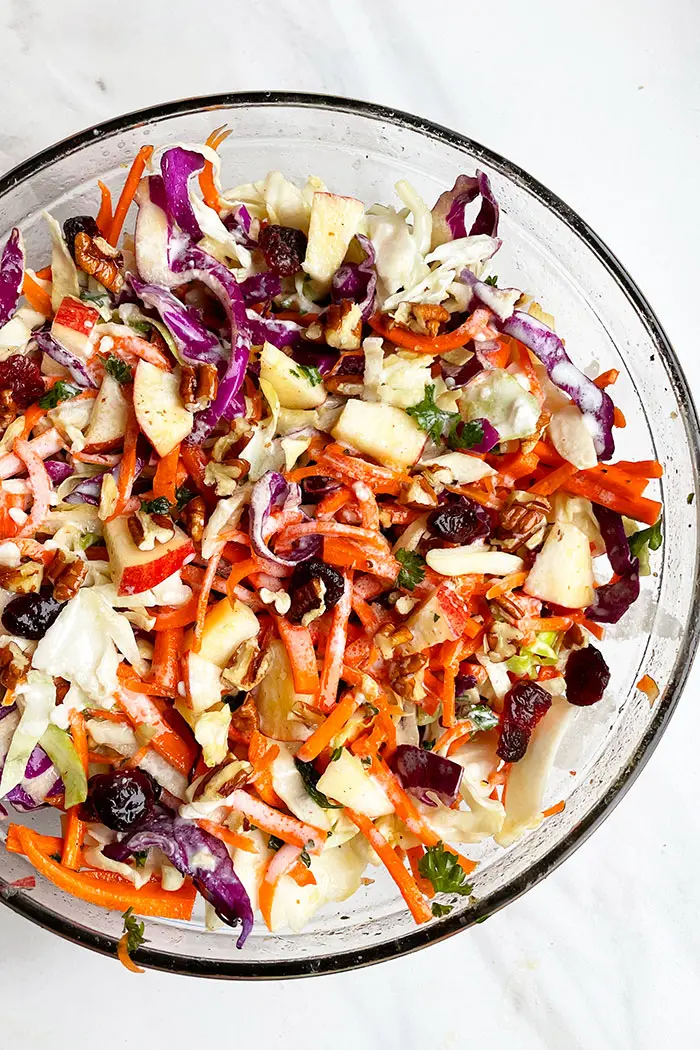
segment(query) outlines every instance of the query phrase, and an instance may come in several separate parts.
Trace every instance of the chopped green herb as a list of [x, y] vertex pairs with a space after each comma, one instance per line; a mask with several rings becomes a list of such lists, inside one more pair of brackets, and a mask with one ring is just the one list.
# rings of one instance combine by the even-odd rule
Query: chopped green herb
[[298, 859], [309, 869], [311, 865], [311, 860], [309, 855], [305, 848], [303, 849]]
[[436, 740], [433, 739], [429, 740], [425, 739], [421, 741], [421, 746], [424, 750], [431, 751], [433, 750], [435, 746]]
[[61, 402], [72, 398], [81, 392], [79, 388], [62, 380], [58, 380], [38, 401], [38, 404], [42, 409], [48, 409], [54, 408]]
[[145, 851], [140, 851], [133, 854], [134, 861], [137, 868], [144, 868], [148, 857], [148, 850], [143, 850]]
[[86, 550], [93, 545], [100, 542], [101, 538], [100, 533], [88, 532], [81, 536], [79, 543], [80, 547], [84, 550]]
[[498, 716], [485, 704], [480, 704], [471, 708], [468, 713], [468, 718], [476, 730], [490, 730], [499, 724]]
[[176, 490], [176, 506], [178, 511], [181, 511], [185, 505], [191, 501], [196, 495], [196, 493], [185, 486], [179, 486]]
[[122, 917], [124, 921], [124, 934], [126, 934], [126, 952], [130, 955], [142, 945], [146, 939], [144, 935], [145, 929], [145, 923], [136, 919], [133, 915], [133, 908], [129, 907]]
[[442, 917], [448, 914], [453, 910], [452, 906], [448, 905], [441, 904], [438, 902], [433, 902], [431, 906], [431, 910], [434, 917]]
[[401, 565], [401, 569], [396, 580], [398, 586], [407, 590], [411, 591], [425, 578], [425, 559], [417, 552], [402, 548], [396, 551], [395, 556]]
[[61, 853], [57, 852], [56, 852], [49, 855], [51, 859], [58, 863], [61, 863], [62, 858]]
[[488, 915], [485, 915], [479, 918], [480, 919], [475, 920], [475, 924], [480, 924], [485, 922], [489, 917]]
[[453, 893], [468, 895], [472, 893], [472, 887], [467, 881], [467, 877], [456, 856], [443, 847], [442, 842], [438, 842], [436, 846], [428, 848], [418, 863], [419, 874], [430, 881], [436, 892]]
[[319, 385], [322, 381], [322, 376], [317, 366], [308, 366], [297, 364], [295, 370], [291, 373], [298, 377], [307, 379], [311, 384], [313, 386]]
[[277, 852], [284, 844], [283, 840], [271, 834], [268, 841], [268, 848], [274, 852]]
[[342, 809], [342, 806], [329, 800], [327, 796], [317, 789], [317, 784], [321, 775], [310, 762], [304, 762], [295, 758], [295, 764], [304, 784], [304, 786], [311, 799], [322, 808], [327, 809]]
[[166, 514], [169, 512], [171, 505], [167, 498], [162, 496], [149, 501], [145, 501], [141, 503], [141, 508], [144, 513], [151, 514]]
[[695, 494], [692, 492], [687, 495], [687, 502], [689, 506], [693, 503]]
[[433, 614], [433, 621], [434, 623], [438, 622], [440, 618], [439, 615], [440, 614]]
[[361, 758], [361, 762], [363, 766], [371, 766], [372, 762], [372, 760], [370, 756], [366, 756]]
[[111, 354], [104, 360], [106, 373], [122, 385], [133, 382], [133, 373], [131, 368], [122, 360], [114, 354]]
[[364, 705], [365, 709], [370, 717], [376, 717], [379, 713], [379, 709], [374, 705], [370, 703], [365, 703]]
[[662, 517], [654, 525], [639, 531], [629, 537], [629, 545], [631, 554], [637, 558], [645, 546], [650, 550], [655, 551], [661, 546], [663, 538], [662, 531]]
[[440, 441], [445, 428], [459, 421], [460, 417], [458, 413], [445, 411], [439, 408], [436, 403], [434, 394], [435, 390], [434, 383], [425, 386], [423, 399], [417, 404], [406, 409], [407, 413], [412, 417], [420, 428], [429, 434], [436, 443]]
[[342, 745], [337, 747], [331, 752], [330, 761], [334, 762], [339, 760], [341, 756], [343, 749]]
[[491, 286], [497, 286], [498, 277], [497, 275], [493, 275], [485, 278], [485, 283]]
[[484, 431], [482, 423], [478, 421], [465, 422], [458, 418], [453, 424], [449, 432], [447, 440], [449, 447], [454, 450], [470, 449], [480, 444], [484, 439]]

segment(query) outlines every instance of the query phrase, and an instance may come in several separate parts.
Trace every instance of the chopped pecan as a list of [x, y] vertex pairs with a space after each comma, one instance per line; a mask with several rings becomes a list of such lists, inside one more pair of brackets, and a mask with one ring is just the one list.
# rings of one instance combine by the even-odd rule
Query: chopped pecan
[[291, 602], [288, 617], [291, 623], [307, 625], [325, 612], [325, 601], [326, 587], [324, 581], [317, 577], [313, 577], [294, 590], [291, 597]]
[[401, 504], [411, 504], [422, 507], [435, 507], [438, 503], [438, 499], [434, 489], [427, 479], [421, 476], [412, 476], [409, 482], [402, 482], [398, 500]]
[[67, 601], [75, 597], [88, 576], [88, 565], [76, 555], [59, 549], [57, 550], [51, 563], [46, 572], [46, 576], [53, 584], [53, 594], [55, 599], [60, 602]]
[[330, 346], [342, 350], [357, 350], [361, 347], [362, 324], [362, 316], [359, 306], [351, 300], [344, 299], [339, 303], [330, 305], [327, 310], [324, 321], [324, 334], [326, 343]]
[[18, 415], [19, 409], [15, 401], [12, 390], [8, 388], [0, 389], [0, 428], [5, 429], [9, 426]]
[[212, 801], [225, 798], [234, 790], [244, 785], [252, 772], [253, 767], [249, 763], [234, 759], [226, 761], [205, 774], [199, 781], [194, 789], [192, 801]]
[[201, 542], [205, 525], [206, 515], [206, 506], [202, 496], [198, 496], [188, 502], [182, 510], [180, 514], [180, 522], [194, 542]]
[[222, 676], [226, 683], [236, 689], [248, 692], [258, 685], [269, 669], [270, 663], [270, 657], [267, 650], [262, 652], [255, 639], [249, 639], [238, 647], [229, 666], [224, 669]]
[[250, 463], [246, 460], [241, 458], [224, 456], [222, 463], [228, 468], [230, 475], [237, 480], [241, 480], [247, 476], [250, 470]]
[[215, 398], [218, 391], [218, 373], [215, 365], [206, 363], [195, 366], [183, 365], [180, 374], [179, 392], [184, 405], [189, 411], [199, 411], [204, 408]]
[[75, 236], [75, 261], [82, 271], [93, 277], [109, 290], [116, 294], [122, 290], [124, 279], [119, 269], [120, 253], [101, 237], [92, 237], [83, 231]]
[[254, 730], [258, 729], [259, 723], [257, 708], [253, 696], [249, 693], [241, 707], [232, 713], [230, 728], [234, 733], [234, 739], [241, 739], [247, 743], [249, 741]]
[[141, 510], [130, 516], [126, 521], [133, 541], [140, 550], [147, 551], [153, 550], [157, 544], [168, 542], [174, 536], [175, 530], [174, 522], [166, 515], [157, 513], [149, 514]]
[[420, 652], [400, 659], [392, 660], [388, 668], [389, 680], [394, 691], [404, 699], [414, 702], [420, 702], [427, 694], [423, 683], [424, 671], [428, 661], [428, 657]]
[[412, 327], [421, 334], [427, 335], [431, 337], [435, 337], [439, 331], [440, 325], [447, 322], [450, 318], [449, 312], [442, 306], [437, 304], [419, 303], [411, 303], [410, 305], [415, 323]]
[[413, 638], [413, 634], [409, 628], [404, 625], [396, 628], [390, 623], [386, 623], [377, 631], [374, 637], [375, 643], [379, 649], [382, 656], [387, 660], [392, 658], [394, 650], [400, 646], [410, 642]]
[[509, 623], [514, 624], [526, 615], [527, 611], [524, 604], [519, 601], [511, 594], [503, 594], [494, 599], [490, 607], [492, 611], [498, 619], [504, 620]]
[[529, 550], [535, 550], [543, 543], [547, 522], [547, 516], [551, 509], [549, 500], [545, 497], [518, 491], [510, 495], [506, 506], [501, 512], [494, 542], [504, 550], [513, 551], [523, 545]]
[[488, 631], [485, 638], [484, 649], [489, 660], [494, 663], [503, 662], [517, 653], [517, 645], [513, 644], [522, 638], [522, 632], [508, 622], [496, 621]]
[[15, 568], [7, 567], [0, 568], [0, 587], [17, 594], [23, 594], [39, 591], [42, 583], [44, 571], [42, 563], [28, 561]]
[[289, 595], [285, 590], [281, 589], [274, 591], [265, 587], [261, 587], [258, 592], [261, 600], [265, 605], [272, 605], [278, 614], [284, 615], [289, 611], [291, 603], [291, 599]]
[[13, 691], [25, 677], [30, 665], [30, 660], [23, 652], [16, 643], [10, 642], [0, 648], [0, 684]]

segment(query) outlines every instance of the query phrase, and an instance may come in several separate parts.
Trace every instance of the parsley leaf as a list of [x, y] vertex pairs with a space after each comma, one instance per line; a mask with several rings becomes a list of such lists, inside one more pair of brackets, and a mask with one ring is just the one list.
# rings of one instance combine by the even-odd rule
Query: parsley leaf
[[438, 917], [442, 917], [448, 914], [453, 910], [451, 905], [445, 905], [438, 902], [432, 902], [431, 909], [433, 916]]
[[298, 363], [293, 373], [294, 374], [301, 378], [305, 378], [310, 382], [312, 386], [318, 386], [322, 381], [322, 377], [318, 367], [314, 366], [306, 366]]
[[148, 858], [148, 850], [143, 850], [145, 851], [140, 851], [133, 854], [134, 861], [137, 868], [141, 868], [145, 867], [146, 862]]
[[184, 506], [188, 503], [195, 497], [196, 493], [185, 486], [179, 486], [176, 490], [176, 506], [178, 511], [182, 510]]
[[436, 741], [435, 739], [423, 739], [421, 742], [421, 746], [424, 750], [431, 751], [434, 749]]
[[490, 730], [499, 724], [498, 716], [485, 704], [480, 704], [471, 708], [468, 713], [468, 718], [476, 730]]
[[79, 388], [62, 380], [58, 380], [38, 401], [38, 404], [42, 409], [48, 409], [54, 408], [61, 402], [72, 398], [81, 392]]
[[309, 869], [311, 865], [311, 859], [306, 849], [303, 849], [299, 856], [299, 860]]
[[334, 748], [330, 756], [330, 761], [334, 762], [339, 760], [342, 754], [343, 748], [342, 746], [337, 746], [339, 747]]
[[145, 501], [141, 503], [141, 508], [144, 513], [151, 514], [167, 514], [169, 511], [171, 506], [169, 501], [166, 497], [162, 496], [149, 501]]
[[435, 389], [434, 383], [425, 386], [423, 399], [417, 404], [406, 409], [407, 413], [414, 419], [419, 427], [430, 435], [435, 442], [439, 442], [446, 426], [459, 422], [459, 413], [443, 411], [436, 404], [434, 395]]
[[327, 796], [317, 789], [317, 784], [321, 775], [315, 768], [311, 762], [304, 762], [295, 758], [295, 766], [300, 774], [306, 790], [311, 799], [318, 805], [325, 809], [342, 809], [342, 806], [329, 800]]
[[268, 846], [271, 851], [276, 852], [284, 845], [284, 841], [276, 836], [270, 835], [268, 842]]
[[93, 545], [101, 541], [101, 536], [99, 533], [91, 532], [87, 532], [80, 537], [79, 544], [82, 549], [86, 550]]
[[124, 925], [124, 933], [126, 936], [126, 951], [130, 955], [139, 948], [146, 940], [144, 936], [145, 926], [144, 922], [136, 919], [133, 915], [133, 908], [129, 907], [123, 915]]
[[629, 545], [632, 556], [638, 557], [645, 546], [650, 550], [655, 551], [661, 546], [663, 538], [662, 531], [662, 518], [659, 518], [655, 525], [639, 531], [629, 537]]
[[452, 425], [449, 432], [447, 440], [449, 447], [454, 450], [470, 449], [480, 444], [484, 439], [484, 433], [483, 424], [477, 420], [470, 422], [465, 422], [457, 418]]
[[498, 277], [497, 275], [493, 275], [486, 278], [484, 283], [494, 287], [497, 285]]
[[133, 382], [133, 376], [132, 369], [122, 360], [114, 354], [111, 354], [104, 360], [106, 373], [122, 385]]
[[690, 505], [694, 502], [694, 492], [692, 492], [687, 495], [687, 504]]
[[418, 868], [420, 875], [429, 880], [436, 892], [453, 893], [464, 895], [470, 895], [473, 887], [467, 882], [467, 877], [456, 856], [444, 848], [440, 841], [436, 846], [427, 848], [425, 853], [418, 862]]
[[396, 552], [395, 556], [402, 566], [396, 581], [398, 586], [407, 590], [411, 591], [425, 578], [425, 559], [417, 552], [406, 549], [400, 549]]

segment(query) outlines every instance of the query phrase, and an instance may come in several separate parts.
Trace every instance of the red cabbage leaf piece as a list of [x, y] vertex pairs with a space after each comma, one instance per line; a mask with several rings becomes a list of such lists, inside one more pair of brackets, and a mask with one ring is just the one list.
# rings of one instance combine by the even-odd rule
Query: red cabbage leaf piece
[[375, 266], [375, 251], [371, 241], [364, 235], [358, 234], [357, 239], [366, 254], [366, 258], [360, 263], [343, 263], [332, 277], [331, 297], [333, 302], [337, 303], [344, 299], [352, 300], [358, 304], [362, 314], [363, 320], [367, 320], [374, 310], [377, 282], [377, 276]]
[[[432, 210], [434, 232], [438, 232], [440, 241], [462, 238], [467, 236], [466, 208], [476, 199], [481, 196], [481, 206], [478, 214], [469, 231], [469, 236], [484, 235], [495, 237], [498, 229], [499, 215], [499, 206], [493, 194], [488, 176], [478, 169], [475, 176], [459, 175], [452, 189], [441, 194]], [[442, 232], [446, 232], [449, 236], [441, 236]]]
[[266, 526], [270, 514], [275, 508], [289, 510], [299, 506], [301, 502], [301, 491], [296, 483], [288, 483], [280, 473], [269, 471], [255, 483], [252, 492], [249, 513], [249, 528], [252, 548], [257, 556], [281, 566], [293, 566], [318, 554], [321, 546], [320, 536], [304, 537], [298, 542], [296, 550], [285, 559], [271, 551], [267, 542], [271, 535], [266, 535]]
[[613, 426], [614, 418], [614, 405], [608, 394], [600, 389], [573, 364], [558, 336], [549, 327], [522, 311], [515, 312], [500, 328], [505, 334], [514, 338], [530, 349], [545, 367], [552, 383], [567, 394], [581, 410], [590, 429], [597, 455], [602, 460], [609, 460], [614, 452]]
[[0, 327], [4, 326], [13, 316], [21, 293], [24, 271], [24, 252], [22, 238], [19, 230], [15, 227], [11, 232], [0, 257]]
[[606, 546], [606, 552], [614, 573], [620, 578], [616, 581], [597, 587], [594, 603], [586, 609], [585, 614], [592, 621], [604, 623], [617, 623], [637, 599], [640, 593], [639, 560], [632, 555], [621, 515], [615, 511], [593, 504], [593, 510], [598, 521], [602, 537]]
[[134, 290], [145, 306], [156, 311], [172, 335], [182, 359], [188, 364], [217, 363], [222, 358], [222, 350], [218, 340], [205, 326], [200, 319], [167, 289], [141, 281], [132, 274], [128, 278]]
[[161, 161], [162, 182], [166, 200], [166, 211], [170, 219], [175, 221], [183, 232], [197, 242], [203, 235], [192, 206], [189, 195], [189, 179], [204, 168], [205, 160], [201, 154], [177, 146], [163, 153]]
[[159, 848], [181, 874], [191, 876], [198, 891], [212, 906], [220, 919], [229, 926], [241, 925], [242, 929], [236, 947], [242, 948], [253, 926], [253, 911], [248, 894], [236, 874], [226, 846], [219, 840], [193, 823], [169, 814], [159, 813], [150, 818], [134, 831], [127, 834], [119, 844], [121, 857], [153, 847]]

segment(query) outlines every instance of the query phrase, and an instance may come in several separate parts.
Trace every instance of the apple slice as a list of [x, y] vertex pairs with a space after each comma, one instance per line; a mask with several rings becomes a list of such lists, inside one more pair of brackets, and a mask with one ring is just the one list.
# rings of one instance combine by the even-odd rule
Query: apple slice
[[[238, 600], [232, 604], [226, 596], [210, 608], [205, 618], [199, 654], [202, 658], [211, 662], [221, 668], [225, 667], [238, 647], [245, 641], [257, 635], [259, 631], [259, 624], [256, 616], [248, 607]], [[192, 632], [188, 632], [184, 645], [185, 649], [190, 648], [192, 641]]]
[[401, 469], [414, 465], [422, 454], [426, 440], [426, 435], [405, 411], [382, 402], [365, 402], [358, 399], [349, 399], [331, 433], [337, 441], [346, 443], [353, 448], [372, 457], [384, 466]]
[[101, 386], [93, 405], [88, 426], [85, 432], [86, 445], [84, 451], [91, 453], [99, 453], [109, 451], [118, 446], [123, 438], [128, 417], [128, 404], [122, 392], [121, 384], [109, 375], [105, 375]]
[[276, 638], [270, 644], [268, 649], [269, 669], [257, 688], [256, 697], [256, 705], [260, 721], [260, 730], [264, 735], [276, 740], [285, 741], [297, 741], [306, 739], [312, 730], [301, 720], [296, 712], [304, 709], [303, 705], [309, 704], [313, 700], [312, 696], [296, 692], [290, 663], [284, 644]]
[[364, 204], [356, 199], [323, 192], [315, 192], [313, 199], [310, 220], [306, 255], [303, 264], [303, 270], [323, 288], [328, 288], [333, 275], [343, 261], [351, 240], [357, 232], [364, 210]]
[[176, 527], [174, 537], [165, 543], [157, 544], [153, 550], [143, 551], [136, 546], [129, 530], [127, 517], [121, 516], [112, 521], [104, 523], [103, 530], [112, 570], [114, 583], [120, 595], [136, 594], [151, 589], [180, 569], [195, 553], [192, 540]]
[[184, 682], [187, 699], [193, 711], [200, 714], [220, 702], [222, 693], [221, 670], [218, 665], [196, 653], [190, 650], [185, 653], [182, 661]]
[[260, 377], [270, 383], [276, 392], [283, 408], [302, 410], [318, 408], [326, 399], [327, 395], [323, 382], [314, 384], [300, 369], [296, 362], [272, 344], [265, 342], [260, 359]]
[[185, 407], [179, 392], [179, 374], [165, 371], [141, 359], [136, 369], [134, 380], [134, 407], [137, 420], [141, 429], [161, 458], [167, 455], [190, 433], [193, 423], [193, 416]]
[[588, 537], [574, 524], [555, 522], [523, 586], [525, 593], [547, 602], [568, 608], [587, 608], [594, 600], [592, 556]]
[[453, 641], [462, 634], [469, 616], [468, 601], [460, 593], [459, 583], [444, 582], [410, 616], [406, 625], [412, 633], [412, 639], [403, 646], [401, 651], [407, 654], [419, 652], [448, 640]]
[[95, 337], [95, 327], [100, 318], [100, 312], [90, 305], [72, 296], [65, 296], [61, 302], [52, 323], [51, 334], [56, 341], [66, 350], [78, 357], [82, 362], [87, 362], [93, 352]]

